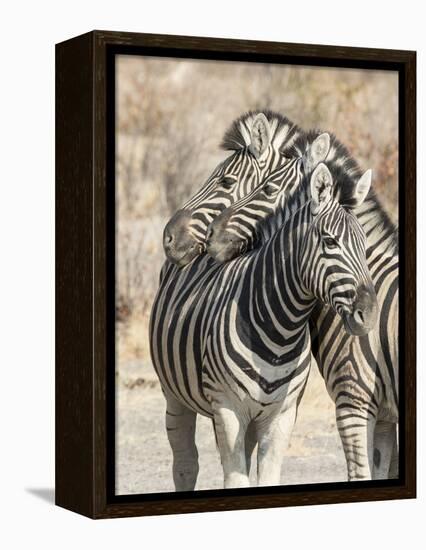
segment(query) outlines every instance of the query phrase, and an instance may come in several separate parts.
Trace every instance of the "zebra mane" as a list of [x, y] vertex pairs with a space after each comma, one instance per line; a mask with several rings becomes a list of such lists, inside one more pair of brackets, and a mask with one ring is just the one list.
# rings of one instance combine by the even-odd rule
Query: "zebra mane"
[[[336, 200], [347, 210], [352, 210], [355, 204], [354, 191], [357, 183], [363, 172], [348, 150], [334, 135], [330, 133], [330, 150], [324, 162], [330, 171], [333, 181], [333, 194]], [[353, 210], [361, 222], [368, 220], [367, 234], [376, 232], [382, 244], [383, 250], [392, 254], [398, 252], [398, 230], [383, 207], [374, 190], [371, 187], [367, 197], [361, 206]], [[268, 216], [259, 224], [258, 235], [262, 241], [270, 238], [303, 203], [303, 197], [310, 196], [310, 175], [307, 175], [293, 196], [287, 198], [274, 214]], [[324, 132], [320, 130], [313, 130], [299, 137], [298, 142], [292, 146], [288, 152], [290, 156], [303, 154], [318, 135]]]
[[[354, 194], [355, 187], [363, 173], [357, 162], [352, 156], [344, 145], [333, 135], [331, 135], [331, 143], [329, 152], [325, 162], [329, 169], [333, 178], [335, 198], [344, 207], [348, 209], [353, 209], [355, 203]], [[367, 233], [375, 231], [379, 233], [386, 244], [386, 251], [393, 253], [398, 251], [398, 230], [383, 207], [374, 190], [374, 180], [366, 199], [361, 206], [356, 208], [354, 212], [362, 223], [364, 218], [364, 214], [369, 216], [369, 221]]]
[[274, 213], [268, 214], [265, 218], [260, 221], [256, 230], [257, 236], [255, 241], [259, 244], [264, 243], [274, 236], [278, 231], [294, 213], [306, 203], [306, 197], [309, 193], [309, 179], [305, 177], [293, 196], [281, 195], [281, 202]]
[[248, 111], [234, 121], [225, 133], [221, 143], [221, 148], [225, 150], [237, 151], [245, 148], [250, 145], [250, 134], [254, 119], [258, 114], [263, 113], [269, 121], [272, 136], [271, 141], [274, 148], [284, 154], [288, 154], [294, 150], [298, 151], [305, 142], [305, 133], [302, 129], [289, 119], [283, 115], [265, 108], [264, 110]]

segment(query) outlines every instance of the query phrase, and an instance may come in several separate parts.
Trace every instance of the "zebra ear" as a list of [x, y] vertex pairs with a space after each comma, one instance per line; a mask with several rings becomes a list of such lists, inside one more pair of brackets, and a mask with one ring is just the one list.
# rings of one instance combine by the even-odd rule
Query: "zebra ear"
[[364, 201], [370, 189], [372, 180], [372, 170], [370, 169], [363, 174], [356, 184], [354, 196], [355, 200], [355, 207], [360, 206]]
[[331, 200], [332, 196], [332, 177], [330, 172], [326, 165], [321, 162], [315, 169], [311, 177], [310, 183], [311, 195], [312, 198], [311, 203], [311, 210], [313, 215], [317, 215], [323, 206]]
[[308, 174], [321, 162], [325, 161], [329, 151], [330, 147], [330, 135], [327, 133], [322, 133], [310, 144], [303, 158], [304, 162], [305, 173]]
[[271, 139], [271, 131], [269, 123], [266, 117], [263, 113], [258, 113], [254, 119], [250, 134], [250, 142], [249, 148], [252, 154], [258, 159], [260, 158], [269, 146]]

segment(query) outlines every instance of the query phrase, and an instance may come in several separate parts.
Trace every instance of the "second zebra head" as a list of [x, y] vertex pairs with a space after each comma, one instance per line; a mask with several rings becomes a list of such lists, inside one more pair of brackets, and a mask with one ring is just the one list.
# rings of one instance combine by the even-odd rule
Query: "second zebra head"
[[[288, 204], [294, 211], [310, 199], [310, 180], [312, 171], [318, 164], [304, 170], [302, 177], [296, 177], [290, 173], [287, 165], [281, 166], [267, 175], [257, 187], [220, 213], [212, 222], [207, 230], [206, 247], [207, 253], [220, 263], [229, 261], [247, 252], [271, 236], [285, 221], [284, 216], [289, 216]], [[372, 171], [368, 169], [363, 175], [358, 165], [344, 146], [332, 135], [314, 131], [307, 134], [304, 148], [308, 150], [320, 147], [328, 154], [320, 162], [324, 162], [332, 174], [332, 194], [342, 206], [351, 209], [356, 208], [362, 204], [370, 188]]]

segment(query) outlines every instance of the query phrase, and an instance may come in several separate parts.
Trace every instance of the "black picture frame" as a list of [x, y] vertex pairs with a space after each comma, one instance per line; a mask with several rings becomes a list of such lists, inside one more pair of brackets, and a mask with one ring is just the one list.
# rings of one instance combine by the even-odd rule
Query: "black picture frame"
[[[237, 40], [98, 31], [94, 31], [56, 45], [56, 504], [92, 518], [102, 518], [315, 504], [411, 498], [416, 496], [416, 164], [416, 52]], [[120, 54], [341, 67], [392, 70], [399, 73], [399, 186], [405, 190], [399, 196], [400, 242], [400, 373], [401, 416], [400, 421], [400, 477], [394, 480], [223, 490], [119, 496], [114, 495], [115, 400], [115, 296], [115, 217], [115, 56]]]

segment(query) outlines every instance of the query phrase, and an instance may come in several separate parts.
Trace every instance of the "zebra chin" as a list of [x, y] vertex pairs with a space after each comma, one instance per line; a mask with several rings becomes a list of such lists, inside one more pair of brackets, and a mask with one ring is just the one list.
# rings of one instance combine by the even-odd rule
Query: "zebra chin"
[[165, 250], [166, 258], [172, 263], [179, 267], [184, 267], [190, 263], [196, 258], [202, 254], [204, 250], [204, 246], [199, 243], [193, 243], [186, 252], [172, 250]]
[[178, 248], [164, 246], [165, 254], [168, 260], [172, 263], [179, 267], [184, 267], [190, 263], [196, 258], [202, 254], [205, 250], [205, 246], [202, 244], [194, 240], [192, 240], [185, 243]]
[[346, 332], [351, 335], [356, 336], [363, 336], [369, 333], [376, 325], [378, 318], [378, 306], [376, 294], [373, 288], [365, 287], [361, 287], [357, 293], [357, 299], [353, 305], [352, 312], [342, 311], [341, 314]]
[[247, 248], [245, 241], [235, 241], [223, 243], [218, 243], [211, 241], [207, 241], [206, 246], [206, 251], [213, 259], [219, 263], [225, 263], [230, 261], [246, 252]]

